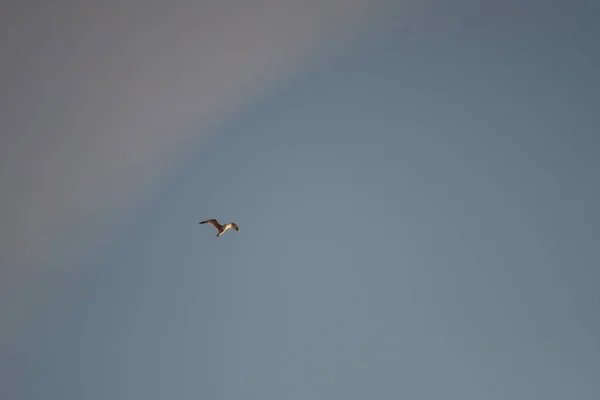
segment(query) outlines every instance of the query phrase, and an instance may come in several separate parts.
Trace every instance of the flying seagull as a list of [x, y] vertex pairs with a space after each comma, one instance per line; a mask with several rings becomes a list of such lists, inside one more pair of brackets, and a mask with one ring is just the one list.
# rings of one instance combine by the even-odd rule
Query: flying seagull
[[205, 224], [207, 223], [212, 225], [218, 230], [218, 234], [215, 236], [219, 237], [226, 231], [231, 228], [234, 229], [239, 232], [240, 230], [238, 226], [234, 223], [229, 223], [225, 225], [221, 225], [216, 219], [210, 219], [198, 223], [201, 224]]

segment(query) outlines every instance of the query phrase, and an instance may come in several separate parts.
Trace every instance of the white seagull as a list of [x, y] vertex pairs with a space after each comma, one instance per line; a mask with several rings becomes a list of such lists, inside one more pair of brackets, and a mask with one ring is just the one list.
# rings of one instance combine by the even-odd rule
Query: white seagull
[[205, 224], [207, 223], [212, 225], [218, 230], [218, 234], [215, 236], [219, 237], [226, 231], [231, 228], [239, 232], [240, 230], [238, 226], [234, 223], [229, 223], [225, 225], [221, 225], [216, 219], [211, 219], [200, 222], [198, 223], [201, 224]]

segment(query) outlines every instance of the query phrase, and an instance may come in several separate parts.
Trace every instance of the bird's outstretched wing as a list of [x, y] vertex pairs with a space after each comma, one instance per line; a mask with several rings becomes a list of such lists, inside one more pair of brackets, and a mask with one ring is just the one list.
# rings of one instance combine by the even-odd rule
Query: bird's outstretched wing
[[238, 226], [236, 225], [238, 224], [232, 223], [231, 222], [231, 227], [237, 231], [239, 232], [240, 230]]
[[216, 229], [220, 230], [222, 227], [218, 222], [216, 219], [209, 219], [198, 223], [201, 224], [208, 224], [206, 223], [213, 225]]

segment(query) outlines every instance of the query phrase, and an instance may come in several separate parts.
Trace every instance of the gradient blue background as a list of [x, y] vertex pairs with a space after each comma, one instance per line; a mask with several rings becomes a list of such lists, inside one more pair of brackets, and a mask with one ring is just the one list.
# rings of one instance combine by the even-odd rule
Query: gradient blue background
[[[73, 265], [77, 268], [59, 273], [43, 304], [33, 307], [9, 353], [5, 387], [11, 398], [38, 399], [571, 399], [600, 399], [599, 296], [600, 262], [600, 148], [598, 6], [590, 2], [463, 2], [451, 5], [434, 2], [407, 10], [401, 3], [381, 3], [376, 17], [363, 24], [341, 45], [325, 47], [295, 66], [294, 73], [266, 87], [219, 123], [210, 139], [194, 140], [181, 151], [175, 167], [109, 231], [109, 238], [70, 252], [65, 246], [46, 266]], [[197, 223], [207, 218], [238, 222], [242, 232], [230, 231], [217, 240], [215, 230]], [[76, 248], [80, 240], [72, 236], [65, 240]]]

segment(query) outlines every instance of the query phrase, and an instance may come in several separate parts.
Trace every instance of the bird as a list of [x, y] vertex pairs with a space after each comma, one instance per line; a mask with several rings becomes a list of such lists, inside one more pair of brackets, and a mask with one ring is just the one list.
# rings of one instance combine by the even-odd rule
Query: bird
[[237, 231], [238, 232], [240, 231], [239, 227], [234, 223], [233, 222], [223, 225], [222, 225], [215, 219], [210, 219], [198, 223], [201, 224], [207, 224], [207, 223], [212, 225], [218, 230], [218, 234], [215, 236], [219, 237], [226, 231], [231, 228]]

